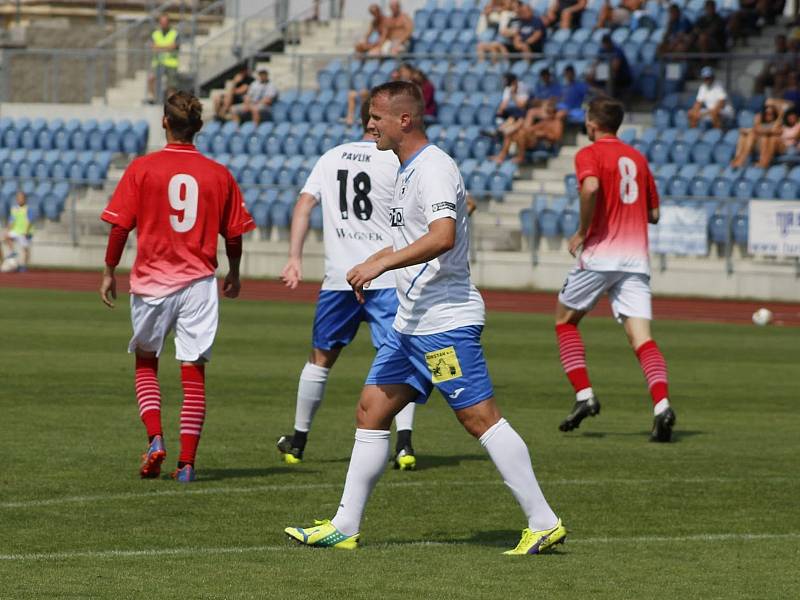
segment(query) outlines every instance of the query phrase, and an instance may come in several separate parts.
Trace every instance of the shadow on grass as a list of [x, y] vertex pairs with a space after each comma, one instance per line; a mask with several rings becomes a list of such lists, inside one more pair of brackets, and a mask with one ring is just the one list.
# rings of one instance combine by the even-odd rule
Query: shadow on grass
[[[613, 432], [591, 431], [584, 431], [573, 437], [588, 438], [623, 437], [641, 437], [646, 440], [649, 440], [650, 431], [626, 432]], [[707, 434], [705, 431], [693, 430], [675, 430], [673, 434], [672, 442], [674, 443], [682, 439]]]
[[[416, 452], [417, 462], [416, 470], [419, 471], [447, 467], [459, 466], [462, 462], [469, 461], [478, 461], [489, 460], [488, 455], [483, 454], [461, 455], [430, 455], [423, 452]], [[319, 463], [349, 463], [350, 456], [316, 460], [312, 462]], [[391, 454], [393, 459], [394, 453]]]
[[319, 473], [318, 471], [306, 469], [295, 469], [282, 466], [274, 466], [276, 467], [256, 468], [235, 468], [221, 469], [217, 468], [203, 469], [198, 471], [198, 477], [199, 481], [217, 481], [226, 479], [247, 478], [278, 476], [314, 475]]
[[[425, 540], [407, 540], [387, 543], [387, 547], [395, 544], [404, 546], [416, 543], [425, 544], [423, 543], [445, 544], [457, 546], [463, 545], [482, 546], [497, 549], [498, 553], [514, 548], [520, 539], [521, 529], [512, 530], [504, 529], [502, 530], [492, 530], [476, 532], [469, 538], [452, 539], [440, 538]], [[559, 545], [546, 551], [542, 556], [551, 555], [567, 554], [563, 545]]]

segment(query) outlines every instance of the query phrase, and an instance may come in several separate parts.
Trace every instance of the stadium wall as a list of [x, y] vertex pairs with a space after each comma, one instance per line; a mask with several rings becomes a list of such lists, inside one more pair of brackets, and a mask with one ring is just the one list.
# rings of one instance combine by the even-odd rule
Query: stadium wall
[[[753, 299], [796, 302], [800, 295], [800, 280], [794, 263], [763, 260], [733, 258], [733, 274], [727, 274], [724, 259], [668, 257], [668, 268], [664, 271], [654, 268], [652, 283], [654, 294], [661, 295], [740, 299]], [[525, 252], [500, 252], [478, 251], [472, 266], [473, 281], [480, 287], [506, 289], [529, 289], [556, 290], [560, 288], [573, 262], [565, 251], [543, 251], [539, 256], [539, 264], [533, 268], [530, 255]], [[79, 246], [73, 246], [66, 240], [52, 240], [35, 243], [33, 251], [33, 265], [73, 268], [95, 268], [99, 271], [103, 265], [106, 240], [100, 236], [92, 236], [84, 239]], [[242, 265], [242, 276], [276, 279], [284, 265], [288, 251], [288, 242], [246, 240]], [[308, 239], [304, 259], [304, 278], [309, 281], [320, 281], [323, 276], [323, 248], [320, 240]], [[134, 244], [130, 241], [120, 268], [130, 268], [135, 255]], [[227, 261], [222, 250], [219, 255], [220, 274], [224, 274]]]

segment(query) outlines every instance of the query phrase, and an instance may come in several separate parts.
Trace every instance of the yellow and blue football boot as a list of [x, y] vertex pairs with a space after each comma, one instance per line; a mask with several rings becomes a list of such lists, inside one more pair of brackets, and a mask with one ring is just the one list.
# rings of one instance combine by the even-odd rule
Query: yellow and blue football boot
[[314, 520], [314, 526], [309, 528], [289, 527], [285, 528], [285, 532], [289, 537], [298, 542], [305, 545], [315, 547], [330, 547], [347, 550], [354, 550], [358, 548], [360, 534], [356, 534], [352, 536], [346, 536], [339, 531], [328, 519], [324, 520]]

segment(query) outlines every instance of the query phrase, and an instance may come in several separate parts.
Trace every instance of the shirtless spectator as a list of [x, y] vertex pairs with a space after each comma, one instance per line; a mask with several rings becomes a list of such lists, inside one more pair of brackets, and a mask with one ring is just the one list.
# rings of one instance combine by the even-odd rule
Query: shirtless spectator
[[557, 110], [555, 102], [547, 99], [541, 106], [529, 110], [522, 124], [514, 134], [505, 137], [503, 145], [500, 152], [494, 159], [499, 165], [506, 160], [512, 144], [516, 144], [516, 152], [513, 162], [520, 164], [524, 163], [527, 150], [534, 148], [542, 143], [550, 145], [558, 144], [562, 141], [564, 132], [564, 113]]
[[413, 31], [413, 21], [410, 16], [402, 11], [399, 0], [391, 0], [389, 4], [390, 10], [390, 15], [383, 18], [383, 25], [381, 34], [377, 46], [370, 51], [370, 55], [397, 56], [407, 51]]
[[645, 0], [620, 0], [616, 7], [612, 7], [611, 0], [605, 0], [599, 11], [595, 29], [608, 28], [618, 26], [628, 26], [635, 12], [641, 10], [645, 3]]
[[544, 19], [544, 22], [548, 27], [552, 25], [565, 29], [574, 29], [579, 27], [583, 10], [587, 8], [587, 0], [552, 0]]
[[250, 85], [254, 80], [247, 65], [245, 65], [238, 71], [227, 85], [223, 93], [216, 96], [214, 100], [214, 111], [217, 118], [223, 120], [229, 118], [231, 110], [235, 107], [238, 109], [243, 102], [246, 94]]
[[372, 20], [369, 28], [366, 34], [355, 46], [355, 52], [358, 54], [364, 54], [369, 53], [379, 46], [385, 19], [383, 14], [379, 5], [375, 4], [371, 4], [368, 10], [372, 16]]

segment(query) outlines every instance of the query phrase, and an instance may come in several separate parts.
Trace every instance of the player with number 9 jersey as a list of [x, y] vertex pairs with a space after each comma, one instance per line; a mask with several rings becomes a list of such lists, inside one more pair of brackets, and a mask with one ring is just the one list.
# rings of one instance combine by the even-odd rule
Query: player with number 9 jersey
[[126, 170], [101, 218], [112, 225], [106, 256], [106, 265], [100, 292], [104, 303], [113, 308], [116, 291], [115, 269], [120, 260], [129, 232], [137, 229], [137, 253], [130, 279], [133, 334], [127, 350], [136, 354], [135, 386], [139, 413], [148, 435], [148, 445], [139, 469], [141, 478], [157, 478], [166, 453], [161, 422], [160, 388], [157, 375], [158, 361], [166, 336], [174, 329], [176, 358], [180, 361], [184, 398], [180, 419], [180, 454], [174, 478], [185, 484], [195, 479], [194, 460], [205, 416], [205, 362], [209, 361], [218, 323], [218, 296], [216, 278], [218, 236], [224, 236], [230, 268], [223, 286], [224, 295], [235, 299], [240, 291], [239, 270], [243, 234], [253, 229], [255, 224], [245, 208], [238, 186], [226, 168], [200, 154], [192, 143], [194, 135], [202, 126], [201, 105], [198, 99], [186, 92], [175, 92], [165, 102], [163, 122], [168, 142], [164, 149], [134, 160]]

